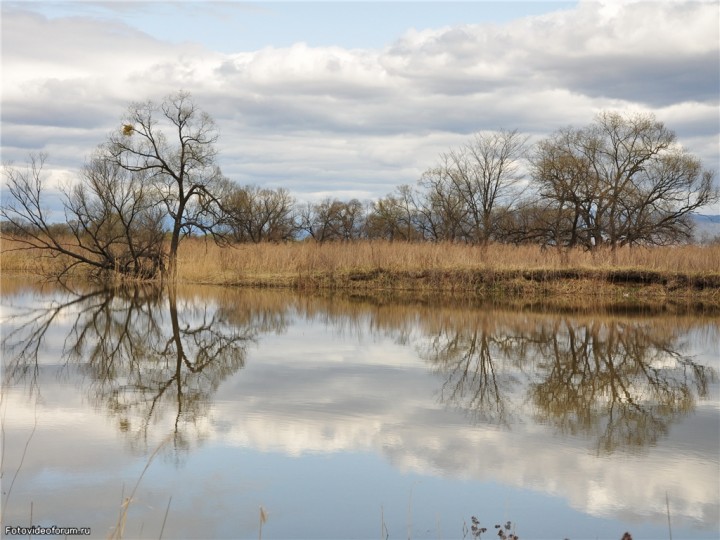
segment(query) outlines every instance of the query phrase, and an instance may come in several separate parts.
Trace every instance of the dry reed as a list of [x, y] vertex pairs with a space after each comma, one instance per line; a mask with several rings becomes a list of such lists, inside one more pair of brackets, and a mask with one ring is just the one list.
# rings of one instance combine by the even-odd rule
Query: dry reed
[[[607, 295], [682, 296], [689, 292], [720, 302], [720, 246], [687, 245], [662, 247], [623, 247], [614, 251], [601, 249], [593, 251], [493, 244], [486, 246], [446, 243], [411, 243], [376, 241], [317, 244], [313, 242], [246, 244], [220, 247], [208, 240], [194, 238], [182, 242], [179, 253], [178, 272], [181, 283], [286, 287], [304, 289], [405, 290], [447, 290], [518, 295], [538, 294], [547, 295]], [[48, 272], [47, 265], [32, 251], [4, 252], [13, 241], [4, 240], [0, 269], [4, 273]]]
[[688, 274], [720, 272], [720, 246], [704, 246], [690, 245], [666, 247], [638, 247], [596, 251], [543, 249], [537, 246], [516, 246], [496, 244], [485, 247], [447, 243], [394, 243], [379, 241], [319, 244], [308, 242], [281, 244], [244, 244], [232, 247], [219, 247], [209, 242], [195, 239], [183, 243], [179, 257], [180, 274], [184, 280], [192, 281], [225, 282], [235, 277], [256, 276], [289, 276], [315, 273], [346, 272], [361, 270], [411, 271], [440, 270], [446, 271], [463, 270], [505, 271], [510, 270], [598, 270], [631, 269], [668, 273], [681, 273]]

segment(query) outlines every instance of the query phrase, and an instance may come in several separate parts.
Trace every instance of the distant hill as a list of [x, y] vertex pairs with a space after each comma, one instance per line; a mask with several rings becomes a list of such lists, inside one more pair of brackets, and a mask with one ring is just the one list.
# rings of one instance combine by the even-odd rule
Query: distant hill
[[696, 241], [704, 242], [717, 237], [720, 238], [720, 214], [709, 215], [707, 214], [694, 214], [693, 218], [696, 227], [695, 232], [695, 237]]

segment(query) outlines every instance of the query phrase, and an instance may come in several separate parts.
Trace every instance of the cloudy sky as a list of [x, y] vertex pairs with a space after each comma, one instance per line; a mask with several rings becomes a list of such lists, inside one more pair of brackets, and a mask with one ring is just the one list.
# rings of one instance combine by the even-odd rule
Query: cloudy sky
[[413, 184], [442, 151], [465, 141], [473, 131], [518, 128], [536, 140], [562, 126], [588, 124], [599, 110], [652, 112], [678, 134], [681, 143], [702, 158], [707, 168], [720, 170], [719, 96], [720, 92], [720, 2], [707, 2], [383, 2], [82, 2], [2, 1], [2, 159], [22, 163], [30, 151], [48, 152], [48, 169], [54, 180], [71, 179], [88, 155], [118, 124], [129, 102], [160, 99], [180, 89], [190, 91], [198, 105], [214, 117], [220, 130], [220, 165], [227, 176], [240, 183], [287, 188], [301, 200], [314, 200], [327, 195], [371, 199], [383, 196], [401, 184]]

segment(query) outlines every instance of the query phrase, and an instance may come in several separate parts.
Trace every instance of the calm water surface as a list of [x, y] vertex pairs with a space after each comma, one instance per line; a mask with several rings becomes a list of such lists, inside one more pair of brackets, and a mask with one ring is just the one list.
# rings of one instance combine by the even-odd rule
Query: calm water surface
[[512, 521], [520, 538], [618, 538], [628, 529], [636, 538], [668, 539], [668, 504], [673, 538], [718, 538], [720, 531], [720, 391], [720, 323], [716, 315], [656, 310], [564, 309], [470, 305], [457, 300], [400, 301], [298, 296], [291, 293], [225, 289], [179, 289], [176, 294], [141, 288], [113, 291], [43, 289], [4, 281], [2, 293], [2, 525], [88, 527], [97, 539], [120, 532], [127, 538], [258, 538], [263, 508], [262, 538], [469, 538], [472, 515], [489, 530], [480, 538], [497, 538], [494, 524]]

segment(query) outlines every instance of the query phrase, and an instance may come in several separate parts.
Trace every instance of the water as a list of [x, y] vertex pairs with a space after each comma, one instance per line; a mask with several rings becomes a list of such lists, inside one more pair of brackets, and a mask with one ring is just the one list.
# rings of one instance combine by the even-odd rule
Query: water
[[456, 299], [364, 299], [249, 290], [182, 288], [174, 295], [146, 288], [111, 292], [31, 287], [5, 281], [2, 298], [3, 358], [2, 417], [3, 437], [2, 492], [3, 526], [89, 527], [98, 539], [121, 533], [124, 538], [257, 538], [263, 510], [262, 538], [470, 538], [473, 515], [489, 530], [479, 538], [497, 538], [495, 525], [511, 520], [520, 538], [620, 538], [627, 529], [636, 538], [668, 538], [668, 504], [673, 538], [718, 538], [720, 523], [720, 390], [720, 325], [717, 316], [668, 307], [662, 309], [552, 308], [545, 306], [489, 306]]

